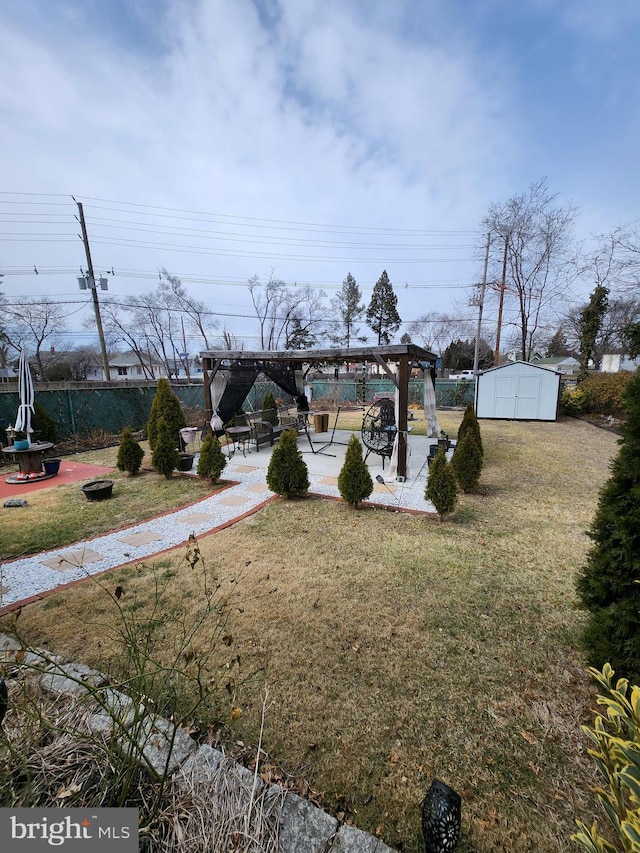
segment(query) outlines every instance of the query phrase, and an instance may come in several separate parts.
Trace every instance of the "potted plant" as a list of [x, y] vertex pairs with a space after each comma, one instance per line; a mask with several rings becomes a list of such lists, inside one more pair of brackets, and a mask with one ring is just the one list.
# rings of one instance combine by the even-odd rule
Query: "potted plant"
[[14, 438], [14, 449], [18, 451], [28, 450], [30, 446], [30, 441], [27, 433], [23, 431], [16, 431]]
[[193, 465], [195, 454], [189, 453], [183, 452], [185, 453], [179, 453], [178, 468], [179, 472], [187, 472], [191, 471]]

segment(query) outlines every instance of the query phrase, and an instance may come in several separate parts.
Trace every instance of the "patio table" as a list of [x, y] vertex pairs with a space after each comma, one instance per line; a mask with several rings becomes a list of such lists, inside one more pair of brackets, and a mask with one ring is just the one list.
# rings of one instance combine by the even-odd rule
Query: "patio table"
[[6, 447], [2, 448], [2, 452], [6, 455], [14, 455], [17, 459], [20, 473], [8, 476], [5, 483], [10, 484], [23, 485], [31, 481], [47, 479], [57, 475], [44, 473], [42, 464], [44, 453], [49, 450], [54, 446], [51, 442], [34, 442], [26, 450], [18, 450], [13, 446]]

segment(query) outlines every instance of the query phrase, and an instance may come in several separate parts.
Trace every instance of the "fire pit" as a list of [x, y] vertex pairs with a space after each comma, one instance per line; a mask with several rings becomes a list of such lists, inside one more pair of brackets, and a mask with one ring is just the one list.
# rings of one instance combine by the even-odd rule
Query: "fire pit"
[[112, 480], [103, 479], [105, 480], [97, 480], [84, 484], [81, 488], [83, 492], [89, 501], [96, 501], [105, 500], [111, 497], [114, 483]]

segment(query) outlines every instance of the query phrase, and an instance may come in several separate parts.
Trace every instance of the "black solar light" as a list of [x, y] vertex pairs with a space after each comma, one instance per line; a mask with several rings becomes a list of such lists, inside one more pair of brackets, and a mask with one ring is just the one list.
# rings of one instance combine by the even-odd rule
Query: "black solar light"
[[8, 690], [4, 679], [0, 677], [0, 726], [1, 726], [7, 710], [8, 708]]
[[432, 783], [422, 805], [422, 829], [426, 847], [426, 853], [446, 853], [455, 849], [460, 836], [461, 816], [461, 798], [458, 793], [436, 778]]

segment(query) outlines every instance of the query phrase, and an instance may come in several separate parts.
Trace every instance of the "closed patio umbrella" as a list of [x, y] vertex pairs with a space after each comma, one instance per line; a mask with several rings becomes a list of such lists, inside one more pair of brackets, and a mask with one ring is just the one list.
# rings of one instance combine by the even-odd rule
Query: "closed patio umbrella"
[[33, 431], [32, 424], [32, 418], [34, 414], [34, 387], [28, 359], [26, 355], [26, 351], [22, 349], [20, 355], [18, 373], [18, 380], [19, 404], [15, 428], [16, 432], [25, 432], [29, 439]]

